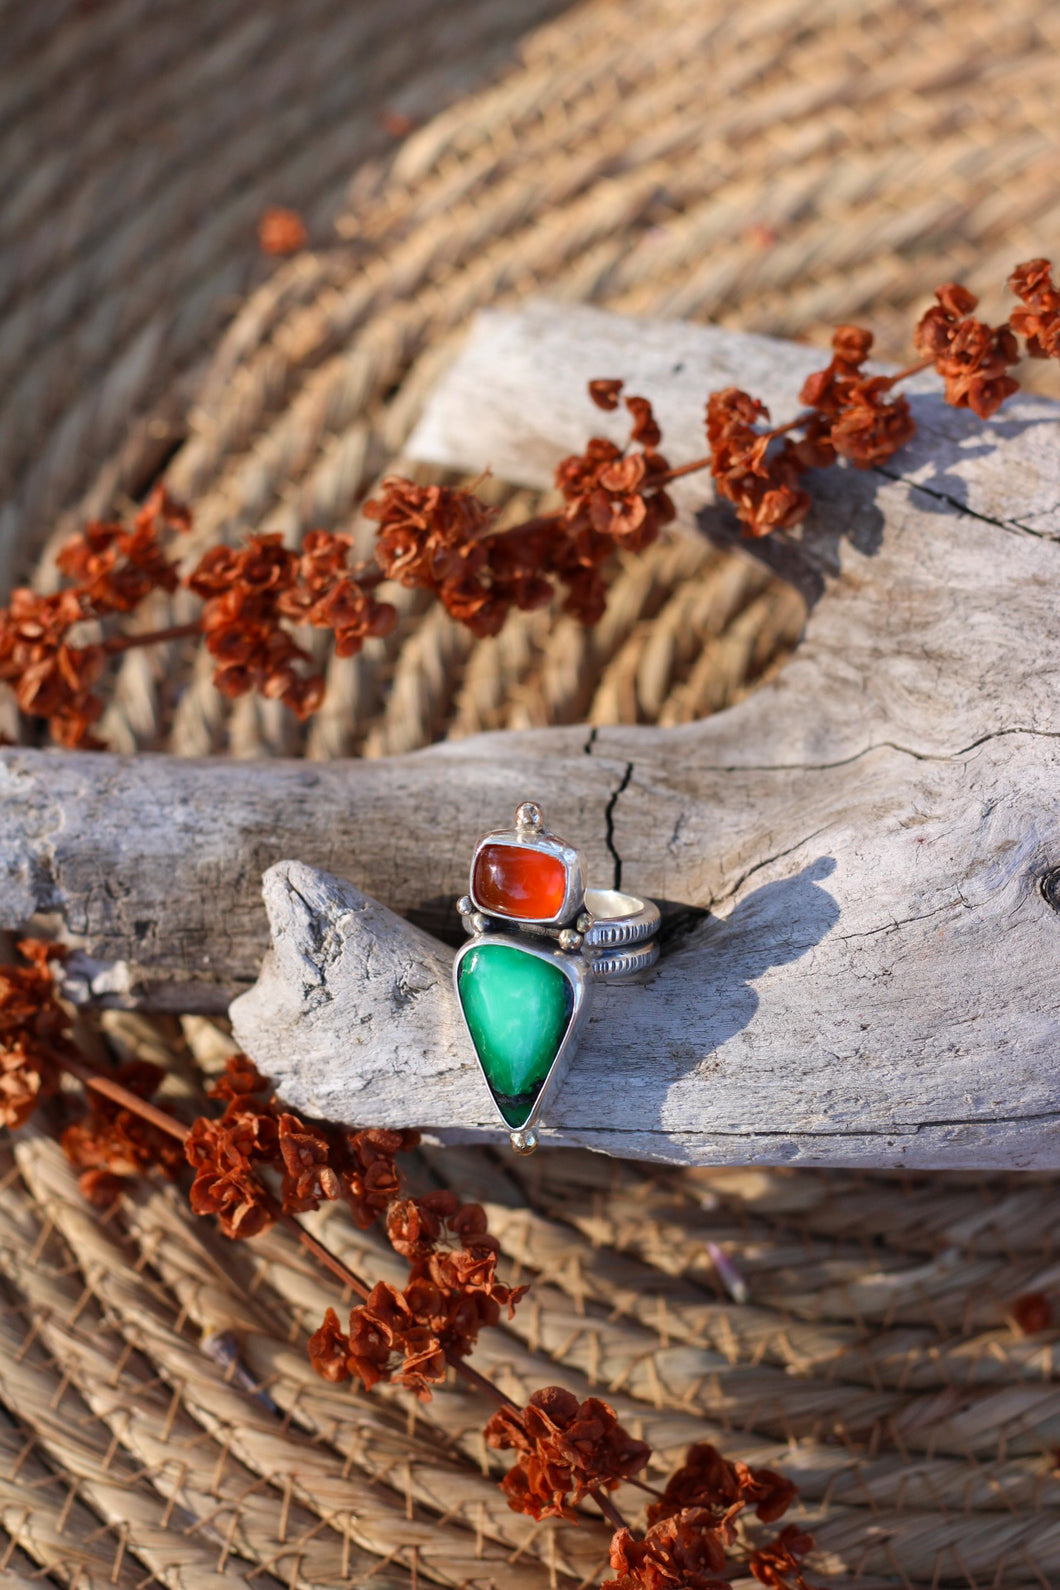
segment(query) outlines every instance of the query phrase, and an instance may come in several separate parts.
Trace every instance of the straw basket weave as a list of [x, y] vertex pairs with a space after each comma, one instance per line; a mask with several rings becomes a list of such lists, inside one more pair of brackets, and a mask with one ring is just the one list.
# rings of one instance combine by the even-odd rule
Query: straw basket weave
[[[839, 319], [872, 323], [882, 357], [903, 358], [912, 315], [939, 279], [962, 277], [988, 298], [1022, 257], [1060, 251], [1059, 12], [1048, 0], [827, 0], [604, 0], [563, 9], [559, 0], [298, 0], [82, 0], [0, 3], [4, 220], [18, 238], [0, 262], [0, 577], [51, 582], [54, 545], [75, 523], [137, 497], [160, 472], [196, 510], [195, 547], [245, 532], [349, 526], [372, 483], [395, 467], [425, 394], [477, 306], [540, 292], [823, 341]], [[677, 1172], [557, 1152], [519, 1164], [485, 1152], [421, 1150], [413, 1174], [485, 1201], [509, 1262], [535, 1286], [513, 1323], [485, 1334], [474, 1361], [517, 1398], [548, 1382], [603, 1395], [658, 1449], [660, 1474], [693, 1439], [791, 1474], [820, 1547], [810, 1582], [893, 1590], [1060, 1585], [1060, 1403], [1051, 1330], [1024, 1337], [1009, 1321], [1015, 1298], [1060, 1291], [1049, 1181], [777, 1171]], [[608, 1532], [596, 1523], [537, 1526], [506, 1509], [479, 1432], [487, 1410], [458, 1385], [418, 1408], [384, 1388], [362, 1397], [313, 1376], [304, 1337], [338, 1296], [283, 1234], [227, 1245], [172, 1188], [147, 1184], [106, 1222], [87, 1208], [53, 1142], [27, 1127], [0, 1166], [0, 1580], [6, 1586], [377, 1585], [574, 1586], [602, 1573]], [[589, 637], [556, 612], [519, 617], [498, 640], [479, 643], [405, 592], [397, 634], [352, 660], [329, 659], [326, 709], [303, 731], [274, 703], [222, 703], [190, 649], [124, 658], [103, 731], [115, 748], [322, 756], [403, 752], [444, 735], [565, 720], [680, 722], [726, 705], [783, 662], [803, 622], [795, 595], [740, 560], [691, 543], [665, 544], [619, 570], [607, 619]], [[197, 1102], [227, 1043], [209, 1024], [106, 1015], [93, 1042], [165, 1063], [172, 1097]], [[310, 247], [279, 265], [257, 253], [255, 223], [267, 205], [294, 205], [307, 222]], [[393, 1256], [332, 1213], [327, 1239], [362, 1272], [390, 1276]], [[492, 482], [510, 516], [536, 501]]]

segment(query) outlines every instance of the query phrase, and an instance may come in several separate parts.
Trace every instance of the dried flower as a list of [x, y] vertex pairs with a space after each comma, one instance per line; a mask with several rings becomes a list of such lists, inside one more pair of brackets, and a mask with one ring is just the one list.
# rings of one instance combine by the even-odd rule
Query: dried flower
[[[639, 444], [639, 451], [624, 450], [605, 438], [592, 437], [583, 453], [565, 458], [557, 467], [554, 480], [566, 503], [563, 522], [567, 545], [558, 544], [550, 565], [569, 585], [568, 572], [595, 569], [611, 555], [617, 545], [631, 551], [641, 551], [657, 539], [660, 529], [673, 520], [675, 509], [664, 487], [669, 475], [669, 462], [656, 450], [662, 436], [649, 401], [641, 396], [629, 396], [623, 401], [632, 418], [630, 445]], [[590, 383], [590, 395], [600, 408], [617, 407], [621, 383], [605, 381]]]
[[387, 1213], [387, 1234], [391, 1244], [397, 1252], [410, 1259], [420, 1259], [433, 1251], [442, 1230], [442, 1219], [428, 1205], [426, 1199], [403, 1199], [392, 1202]]
[[925, 312], [914, 331], [914, 346], [923, 357], [931, 359], [944, 379], [946, 401], [955, 407], [969, 407], [982, 419], [990, 418], [1019, 385], [1006, 371], [1020, 360], [1017, 342], [1008, 324], [994, 328], [970, 315], [979, 300], [962, 285], [951, 283], [936, 290], [937, 304]]
[[380, 1215], [384, 1214], [401, 1189], [401, 1177], [395, 1163], [396, 1153], [413, 1149], [419, 1143], [419, 1133], [408, 1129], [369, 1128], [356, 1132], [341, 1132], [333, 1163], [339, 1178], [341, 1190], [356, 1224], [363, 1229], [370, 1227]]
[[886, 461], [915, 434], [915, 424], [905, 397], [890, 398], [893, 378], [867, 376], [862, 369], [875, 340], [869, 331], [851, 324], [838, 327], [832, 339], [833, 359], [825, 369], [811, 375], [804, 384], [799, 399], [812, 410], [802, 426], [803, 438], [792, 446], [804, 467], [826, 467], [842, 456], [859, 468], [871, 468]]
[[299, 214], [291, 208], [271, 207], [262, 214], [258, 224], [258, 239], [261, 250], [268, 255], [279, 256], [291, 254], [304, 247], [307, 240], [307, 231]]
[[342, 1331], [335, 1311], [329, 1307], [321, 1325], [310, 1337], [307, 1350], [311, 1365], [318, 1375], [333, 1384], [349, 1379], [350, 1341]]
[[875, 467], [885, 462], [912, 438], [916, 428], [907, 400], [904, 396], [888, 397], [892, 383], [890, 377], [872, 377], [850, 384], [846, 406], [829, 427], [829, 439], [837, 454], [862, 469]]
[[769, 419], [768, 409], [759, 401], [737, 388], [728, 388], [709, 396], [706, 417], [707, 438], [711, 456], [711, 471], [720, 495], [733, 503], [748, 535], [758, 537], [799, 524], [810, 508], [810, 497], [797, 483], [805, 466], [794, 444], [788, 437], [775, 446], [776, 433], [757, 431], [757, 421]]
[[604, 1581], [600, 1590], [728, 1590], [729, 1580], [717, 1576], [725, 1566], [726, 1550], [713, 1526], [710, 1513], [692, 1507], [651, 1526], [642, 1541], [635, 1539], [627, 1528], [617, 1531], [611, 1541], [610, 1564], [619, 1577]]
[[1008, 319], [1013, 331], [1026, 339], [1026, 353], [1033, 358], [1060, 358], [1060, 290], [1052, 280], [1052, 263], [1049, 259], [1037, 258], [1019, 265], [1009, 278], [1008, 284], [1011, 291], [1022, 300], [1023, 307], [1014, 310]]
[[35, 940], [23, 940], [16, 946], [28, 966], [0, 965], [0, 1124], [12, 1128], [23, 1125], [40, 1101], [56, 1092], [63, 1056], [70, 1048], [70, 1019], [58, 1002], [51, 963], [62, 954], [60, 947]]
[[593, 1397], [581, 1402], [570, 1392], [554, 1385], [534, 1393], [523, 1411], [503, 1407], [492, 1416], [485, 1429], [486, 1442], [494, 1448], [519, 1450], [520, 1456], [501, 1485], [513, 1510], [527, 1513], [537, 1519], [549, 1516], [574, 1517], [572, 1509], [592, 1488], [613, 1487], [641, 1470], [650, 1456], [650, 1446], [630, 1436], [619, 1424], [611, 1406]]
[[[433, 485], [425, 487], [401, 477], [387, 477], [382, 484], [382, 496], [364, 504], [365, 516], [378, 522], [376, 557], [385, 574], [407, 586], [432, 591], [452, 616], [480, 637], [498, 634], [517, 592], [514, 582], [495, 577], [491, 569], [487, 537], [497, 514], [470, 491]], [[539, 594], [547, 601], [551, 593], [546, 583]]]
[[662, 1498], [648, 1508], [649, 1523], [655, 1523], [690, 1507], [708, 1511], [717, 1527], [730, 1539], [732, 1522], [746, 1507], [752, 1507], [763, 1522], [773, 1522], [784, 1514], [797, 1493], [792, 1483], [770, 1469], [754, 1470], [743, 1462], [726, 1460], [710, 1443], [698, 1443], [689, 1448], [683, 1465], [671, 1476]]
[[409, 1278], [403, 1290], [381, 1282], [363, 1304], [351, 1312], [347, 1367], [369, 1388], [379, 1380], [395, 1378], [425, 1400], [430, 1397], [429, 1387], [445, 1378], [447, 1361], [467, 1356], [483, 1326], [497, 1324], [503, 1305], [511, 1312], [527, 1288], [512, 1289], [495, 1279], [498, 1245], [485, 1229], [485, 1216], [479, 1205], [461, 1205], [454, 1193], [442, 1190], [413, 1199], [398, 1199], [390, 1203], [386, 1228], [393, 1247], [410, 1260]]
[[[327, 1123], [308, 1124], [279, 1105], [268, 1084], [245, 1054], [228, 1058], [224, 1073], [210, 1089], [211, 1095], [226, 1102], [220, 1120], [201, 1118], [192, 1125], [184, 1152], [197, 1173], [191, 1189], [192, 1206], [200, 1213], [218, 1215], [228, 1236], [252, 1237], [273, 1221], [279, 1208], [287, 1216], [318, 1208], [322, 1202], [345, 1198], [358, 1225], [369, 1227], [399, 1193], [401, 1182], [394, 1160], [398, 1151], [416, 1146], [418, 1133], [376, 1128], [354, 1133]], [[280, 1173], [280, 1196], [274, 1201], [260, 1177], [268, 1169]]]
[[[79, 1185], [84, 1196], [97, 1205], [109, 1207], [124, 1190], [127, 1179], [154, 1167], [173, 1179], [185, 1162], [181, 1146], [174, 1138], [131, 1110], [96, 1092], [90, 1093], [91, 1104], [81, 1119], [64, 1128], [60, 1141], [68, 1160], [83, 1172]], [[150, 1099], [166, 1076], [162, 1067], [137, 1059], [115, 1068], [113, 1079], [141, 1099]]]
[[305, 536], [297, 558], [295, 583], [278, 596], [277, 607], [279, 613], [297, 622], [334, 631], [336, 655], [347, 658], [359, 652], [367, 638], [384, 636], [392, 631], [397, 619], [396, 609], [389, 603], [379, 602], [363, 579], [358, 579], [347, 565], [353, 541], [347, 536], [316, 530]]
[[588, 391], [590, 399], [596, 406], [605, 411], [615, 411], [618, 407], [620, 396], [624, 384], [622, 380], [614, 379], [597, 378], [588, 382]]
[[331, 1147], [323, 1131], [305, 1126], [295, 1115], [285, 1112], [279, 1115], [277, 1126], [279, 1146], [284, 1168], [282, 1202], [285, 1213], [294, 1213], [317, 1209], [322, 1202], [337, 1199], [341, 1191], [340, 1181], [330, 1163]]
[[97, 1208], [104, 1210], [111, 1209], [120, 1199], [126, 1188], [126, 1178], [105, 1169], [97, 1168], [83, 1171], [78, 1180], [79, 1189], [85, 1200]]
[[416, 128], [416, 121], [408, 114], [392, 108], [385, 107], [378, 114], [378, 120], [381, 127], [393, 138], [405, 138]]
[[800, 1530], [794, 1525], [787, 1525], [774, 1542], [753, 1551], [748, 1561], [748, 1565], [754, 1577], [771, 1590], [810, 1590], [800, 1570], [801, 1559], [814, 1549], [815, 1542], [813, 1536]]
[[224, 1072], [206, 1090], [210, 1097], [227, 1101], [271, 1092], [271, 1084], [258, 1071], [252, 1060], [241, 1052], [226, 1058]]
[[102, 714], [103, 704], [93, 692], [106, 664], [107, 648], [102, 644], [72, 646], [69, 636], [74, 626], [115, 613], [129, 613], [155, 589], [173, 590], [177, 582], [176, 566], [166, 558], [159, 536], [188, 527], [189, 515], [162, 487], [157, 487], [136, 515], [131, 531], [119, 523], [93, 522], [67, 542], [56, 559], [61, 572], [78, 583], [46, 597], [24, 587], [13, 590], [9, 607], [0, 611], [0, 680], [12, 684], [20, 711], [48, 719], [52, 738], [68, 748], [102, 748], [90, 729]]
[[302, 554], [287, 549], [279, 535], [250, 536], [240, 549], [218, 546], [208, 550], [187, 580], [188, 587], [206, 600], [202, 621], [207, 648], [217, 662], [213, 680], [222, 694], [232, 698], [256, 689], [269, 699], [281, 699], [303, 719], [318, 708], [323, 698], [324, 677], [301, 670], [310, 655], [298, 645], [282, 620], [335, 629], [341, 656], [353, 655], [369, 635], [386, 633], [395, 623], [395, 610], [360, 587], [346, 570], [349, 539], [317, 531], [308, 536]]
[[[810, 508], [804, 472], [845, 460], [862, 470], [883, 465], [916, 430], [908, 401], [893, 390], [913, 369], [892, 377], [866, 373], [873, 335], [861, 326], [841, 325], [832, 336], [832, 360], [803, 383], [804, 412], [788, 424], [769, 429], [766, 407], [736, 386], [710, 394], [706, 416], [709, 456], [672, 470], [658, 449], [663, 437], [649, 400], [625, 393], [621, 378], [590, 380], [589, 399], [603, 411], [627, 410], [631, 421], [627, 443], [596, 436], [555, 470], [563, 508], [501, 531], [494, 510], [472, 491], [389, 477], [363, 511], [377, 522], [377, 567], [350, 566], [351, 537], [313, 530], [296, 553], [276, 535], [252, 536], [242, 548], [212, 547], [185, 583], [206, 602], [201, 622], [74, 646], [70, 632], [82, 622], [133, 611], [152, 590], [173, 591], [180, 580], [163, 538], [189, 525], [191, 516], [159, 486], [128, 528], [120, 522], [96, 522], [67, 542], [58, 567], [73, 584], [51, 597], [20, 588], [0, 615], [0, 681], [12, 685], [21, 711], [48, 719], [53, 737], [66, 746], [100, 746], [92, 731], [104, 708], [95, 690], [110, 654], [201, 630], [215, 664], [214, 683], [229, 698], [255, 690], [306, 717], [322, 704], [325, 682], [289, 626], [331, 630], [337, 656], [352, 657], [368, 638], [386, 636], [396, 624], [396, 609], [374, 595], [384, 577], [430, 593], [478, 637], [496, 636], [513, 608], [531, 612], [563, 591], [565, 611], [591, 626], [606, 610], [606, 567], [616, 551], [640, 552], [675, 515], [667, 487], [675, 477], [709, 466], [720, 497], [732, 503], [747, 535], [756, 537], [799, 526]], [[916, 349], [944, 376], [946, 401], [987, 418], [1019, 387], [1010, 371], [1019, 359], [1018, 332], [1032, 357], [1060, 357], [1060, 294], [1049, 259], [1035, 258], [1016, 267], [1008, 283], [1021, 302], [1008, 323], [993, 327], [973, 316], [977, 298], [960, 284], [945, 284], [915, 330]], [[295, 212], [273, 209], [261, 219], [262, 246], [273, 253], [304, 245], [305, 229]]]
[[1019, 1296], [1011, 1306], [1011, 1316], [1018, 1329], [1025, 1335], [1035, 1334], [1049, 1329], [1053, 1321], [1053, 1310], [1047, 1297], [1040, 1292], [1032, 1292]]
[[267, 1229], [275, 1220], [275, 1206], [254, 1168], [255, 1161], [267, 1161], [270, 1157], [259, 1123], [243, 1111], [236, 1118], [217, 1121], [201, 1118], [195, 1121], [185, 1141], [184, 1149], [187, 1160], [196, 1173], [189, 1194], [190, 1203], [195, 1213], [216, 1215], [226, 1235], [233, 1238], [250, 1238]]
[[277, 600], [297, 580], [297, 556], [284, 547], [280, 535], [252, 536], [241, 549], [217, 546], [206, 553], [187, 581], [189, 588], [206, 600], [202, 621], [207, 648], [217, 662], [213, 680], [220, 693], [232, 698], [256, 689], [268, 697], [284, 699], [298, 711], [304, 705], [306, 688], [322, 689], [323, 681], [301, 675], [295, 665], [309, 658], [281, 623]]
[[166, 556], [161, 537], [190, 528], [190, 513], [160, 485], [155, 488], [135, 516], [131, 530], [119, 522], [93, 522], [67, 540], [55, 559], [59, 570], [77, 585], [85, 616], [132, 612], [153, 590], [175, 591], [179, 581], [177, 564]]
[[79, 592], [64, 591], [51, 596], [40, 596], [25, 587], [12, 591], [9, 608], [0, 610], [0, 680], [12, 684], [18, 707], [23, 713], [47, 718], [54, 740], [67, 747], [100, 748], [101, 742], [91, 735], [91, 727], [102, 715], [102, 703], [92, 692], [107, 660], [101, 645], [74, 647], [67, 640], [69, 630], [89, 615]]

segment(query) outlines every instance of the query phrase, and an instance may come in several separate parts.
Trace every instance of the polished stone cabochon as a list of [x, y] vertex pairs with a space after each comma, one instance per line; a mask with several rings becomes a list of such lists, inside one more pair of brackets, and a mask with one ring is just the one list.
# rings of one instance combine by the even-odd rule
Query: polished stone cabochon
[[472, 884], [473, 898], [483, 911], [521, 920], [548, 922], [558, 917], [563, 908], [567, 890], [567, 869], [559, 858], [547, 852], [530, 847], [490, 842], [482, 846], [475, 860]]
[[511, 945], [486, 943], [471, 946], [461, 961], [457, 980], [458, 992], [467, 1025], [483, 1072], [504, 1119], [513, 1127], [523, 1126], [563, 1041], [573, 1015], [574, 991], [571, 981], [557, 964]]

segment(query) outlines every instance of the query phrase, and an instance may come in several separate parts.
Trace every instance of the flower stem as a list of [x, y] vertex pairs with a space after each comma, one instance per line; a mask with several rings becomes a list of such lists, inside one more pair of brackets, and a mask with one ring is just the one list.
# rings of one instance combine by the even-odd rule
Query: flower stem
[[111, 654], [121, 653], [132, 649], [200, 635], [202, 631], [202, 622], [197, 620], [155, 631], [139, 632], [114, 636], [103, 643], [103, 650]]
[[661, 484], [667, 484], [675, 479], [694, 473], [711, 466], [712, 460], [709, 455], [681, 466], [671, 469], [664, 475], [657, 477]]
[[104, 1096], [159, 1129], [183, 1142], [188, 1134], [188, 1129], [166, 1111], [142, 1098], [105, 1074], [97, 1071], [78, 1057], [63, 1055], [61, 1062], [62, 1068], [82, 1082], [89, 1089]]
[[901, 370], [890, 377], [888, 385], [892, 386], [910, 377], [934, 366], [935, 361], [933, 357], [928, 357]]

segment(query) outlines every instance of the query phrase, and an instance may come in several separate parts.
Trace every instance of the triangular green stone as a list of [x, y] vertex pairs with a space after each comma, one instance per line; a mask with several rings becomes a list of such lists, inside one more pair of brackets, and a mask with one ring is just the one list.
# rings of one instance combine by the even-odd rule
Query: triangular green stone
[[457, 980], [458, 992], [468, 1029], [487, 1083], [506, 1122], [515, 1129], [526, 1123], [570, 1024], [574, 1007], [574, 991], [571, 981], [557, 964], [510, 945], [485, 942], [472, 945], [460, 963]]

